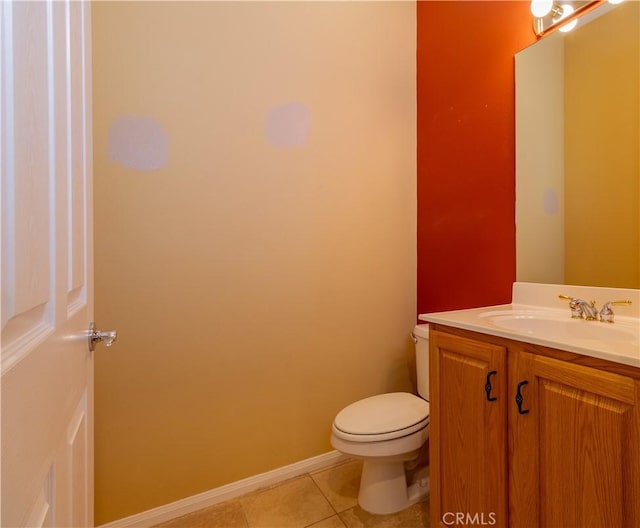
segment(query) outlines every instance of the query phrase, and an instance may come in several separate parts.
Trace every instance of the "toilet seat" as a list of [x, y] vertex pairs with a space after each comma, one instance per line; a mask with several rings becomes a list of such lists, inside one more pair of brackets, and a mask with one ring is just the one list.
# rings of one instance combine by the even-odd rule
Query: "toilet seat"
[[336, 417], [332, 427], [334, 435], [341, 439], [353, 442], [376, 442], [395, 439], [407, 436], [428, 426], [429, 422], [429, 403], [415, 395], [403, 392], [397, 392], [378, 395], [358, 401], [344, 408]]

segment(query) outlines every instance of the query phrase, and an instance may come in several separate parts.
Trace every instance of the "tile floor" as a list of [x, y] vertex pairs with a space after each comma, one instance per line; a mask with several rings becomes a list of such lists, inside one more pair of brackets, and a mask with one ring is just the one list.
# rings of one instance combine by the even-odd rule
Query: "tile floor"
[[269, 488], [263, 489], [158, 525], [153, 528], [429, 528], [429, 502], [428, 498], [401, 512], [389, 515], [372, 515], [362, 510], [357, 504], [357, 497], [361, 467], [361, 461], [348, 461], [343, 463], [289, 480]]

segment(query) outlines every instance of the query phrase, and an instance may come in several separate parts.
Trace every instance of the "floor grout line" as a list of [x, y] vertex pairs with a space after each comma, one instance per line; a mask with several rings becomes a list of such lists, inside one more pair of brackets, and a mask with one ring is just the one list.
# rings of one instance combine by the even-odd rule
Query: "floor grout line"
[[[308, 528], [325, 520], [335, 516], [339, 516], [339, 514], [334, 506], [330, 500], [322, 490], [314, 478], [312, 473], [305, 474], [311, 479], [316, 488], [329, 505], [333, 511], [333, 514], [327, 517], [320, 519], [309, 525], [303, 528]], [[330, 470], [342, 464], [337, 464], [324, 469], [326, 470]]]

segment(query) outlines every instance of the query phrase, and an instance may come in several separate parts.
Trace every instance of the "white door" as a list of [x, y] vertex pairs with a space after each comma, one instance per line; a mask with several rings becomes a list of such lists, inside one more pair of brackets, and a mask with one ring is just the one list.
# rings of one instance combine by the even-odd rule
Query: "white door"
[[2, 140], [1, 147], [2, 193], [2, 302], [1, 397], [2, 443], [1, 474], [2, 481], [1, 526], [64, 526], [85, 527], [93, 525], [93, 488], [92, 357], [87, 348], [87, 331], [93, 314], [92, 237], [92, 174], [90, 52], [90, 5], [82, 1], [3, 1], [0, 5]]

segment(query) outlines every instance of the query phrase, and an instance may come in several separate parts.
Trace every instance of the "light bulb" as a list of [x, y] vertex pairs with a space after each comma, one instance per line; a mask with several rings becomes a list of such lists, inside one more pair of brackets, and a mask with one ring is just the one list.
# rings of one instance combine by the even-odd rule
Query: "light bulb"
[[[560, 7], [562, 7], [562, 13], [558, 20], [558, 22], [572, 14], [574, 11], [574, 7], [568, 4], [564, 4]], [[578, 21], [577, 19], [559, 28], [559, 31], [564, 32], [568, 32], [572, 30], [576, 27]]]
[[552, 10], [553, 4], [553, 0], [532, 0], [530, 9], [532, 14], [536, 17], [541, 18], [548, 14]]

